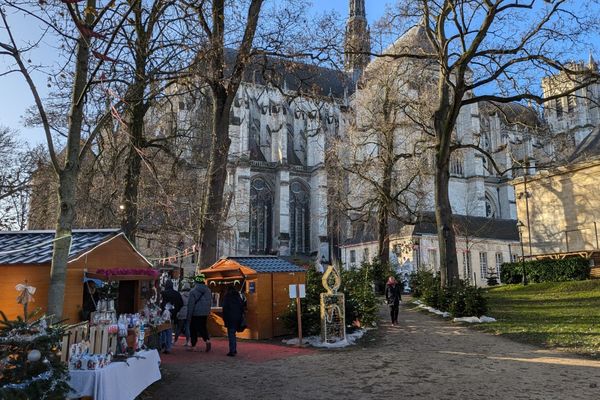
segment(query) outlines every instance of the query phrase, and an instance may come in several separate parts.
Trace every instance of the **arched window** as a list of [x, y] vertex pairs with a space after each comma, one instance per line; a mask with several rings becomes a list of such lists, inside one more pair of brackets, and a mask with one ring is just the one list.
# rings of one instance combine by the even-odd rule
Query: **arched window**
[[486, 217], [491, 218], [497, 218], [497, 216], [496, 207], [494, 202], [490, 197], [490, 196], [486, 194], [485, 199], [485, 213]]
[[304, 185], [296, 181], [290, 184], [290, 246], [291, 254], [310, 253], [310, 196], [309, 192]]
[[464, 167], [463, 169], [464, 163], [463, 154], [459, 152], [453, 152], [450, 159], [450, 173], [453, 175], [459, 176], [463, 176], [464, 174]]
[[272, 219], [273, 195], [270, 187], [263, 178], [256, 178], [251, 182], [250, 197], [250, 254], [267, 254], [271, 251], [272, 241]]

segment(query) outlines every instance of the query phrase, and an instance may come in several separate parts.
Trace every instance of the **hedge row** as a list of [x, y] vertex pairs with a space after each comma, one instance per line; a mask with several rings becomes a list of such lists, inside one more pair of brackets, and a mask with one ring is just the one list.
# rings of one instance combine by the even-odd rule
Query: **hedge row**
[[482, 289], [469, 285], [462, 280], [454, 286], [442, 288], [440, 282], [440, 277], [429, 271], [421, 270], [411, 274], [411, 287], [413, 290], [413, 296], [418, 298], [429, 306], [440, 310], [449, 312], [453, 317], [478, 316], [484, 315], [487, 311], [487, 303]]
[[556, 282], [582, 280], [588, 279], [590, 272], [590, 265], [589, 260], [579, 257], [572, 257], [574, 258], [536, 260], [523, 262], [509, 263], [503, 263], [501, 269], [501, 282], [507, 284], [521, 283], [523, 279], [523, 267], [525, 269], [528, 282]]

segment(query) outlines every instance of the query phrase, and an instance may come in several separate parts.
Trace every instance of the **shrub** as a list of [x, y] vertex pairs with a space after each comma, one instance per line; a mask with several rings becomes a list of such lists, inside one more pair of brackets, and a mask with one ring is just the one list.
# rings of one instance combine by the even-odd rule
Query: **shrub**
[[383, 294], [387, 280], [389, 276], [396, 276], [389, 263], [382, 263], [378, 258], [374, 258], [371, 263], [364, 263], [361, 265], [361, 269], [367, 266], [370, 268], [370, 272], [371, 280], [374, 285], [375, 289], [378, 294]]
[[414, 297], [421, 298], [424, 290], [434, 284], [433, 280], [435, 279], [433, 272], [423, 270], [419, 270], [410, 274], [410, 281], [412, 292]]
[[[312, 267], [307, 270], [306, 279], [306, 298], [301, 300], [302, 316], [302, 330], [303, 336], [310, 336], [320, 334], [320, 293], [325, 292], [322, 283], [322, 273], [318, 272], [315, 268]], [[297, 324], [296, 301], [290, 301], [287, 312], [281, 317], [284, 324], [291, 332], [297, 332]]]
[[362, 326], [371, 326], [376, 322], [379, 308], [378, 302], [373, 287], [373, 276], [375, 272], [372, 264], [364, 263], [361, 267], [356, 269], [342, 270], [342, 286], [340, 290], [345, 293], [346, 311], [346, 320], [347, 324], [352, 322], [358, 320]]
[[[376, 296], [373, 289], [374, 277], [374, 269], [372, 264], [363, 263], [360, 268], [341, 271], [342, 279], [342, 284], [339, 291], [345, 294], [345, 304], [346, 324], [350, 325], [357, 319], [362, 326], [369, 326], [376, 322], [379, 308]], [[320, 294], [326, 292], [321, 283], [323, 274], [311, 268], [307, 271], [306, 298], [302, 300], [302, 330], [304, 336], [320, 335]], [[288, 310], [282, 317], [285, 326], [293, 332], [297, 332], [297, 318], [295, 302], [290, 302]]]
[[508, 284], [512, 284], [521, 283], [523, 279], [523, 264], [524, 264], [528, 281], [537, 283], [542, 282], [556, 282], [580, 280], [584, 280], [589, 278], [590, 270], [589, 260], [579, 257], [572, 257], [558, 260], [552, 259], [525, 261], [527, 262], [506, 263], [502, 264], [501, 275], [501, 282]]
[[483, 293], [483, 289], [472, 286], [463, 281], [459, 281], [456, 285], [450, 287], [442, 288], [440, 278], [429, 271], [422, 270], [411, 274], [411, 283], [413, 286], [413, 295], [429, 306], [440, 310], [449, 312], [453, 317], [472, 316], [481, 316], [487, 312], [487, 303]]

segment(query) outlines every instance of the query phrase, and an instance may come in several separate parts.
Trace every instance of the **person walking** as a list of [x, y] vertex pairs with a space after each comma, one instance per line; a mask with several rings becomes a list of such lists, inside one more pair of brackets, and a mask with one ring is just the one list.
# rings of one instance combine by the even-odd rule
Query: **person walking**
[[206, 286], [204, 274], [198, 274], [193, 278], [196, 284], [189, 294], [187, 316], [187, 322], [190, 328], [191, 347], [189, 350], [194, 352], [199, 336], [205, 341], [205, 351], [208, 352], [212, 349], [207, 327], [207, 318], [211, 311], [212, 295], [210, 289]]
[[190, 346], [190, 328], [187, 319], [188, 305], [191, 286], [190, 288], [190, 282], [184, 281], [181, 285], [180, 293], [182, 298], [183, 303], [182, 307], [176, 316], [177, 320], [175, 335], [175, 341], [176, 343], [181, 333], [184, 333], [186, 340], [184, 346]]
[[162, 301], [161, 302], [161, 308], [163, 312], [168, 311], [170, 320], [170, 328], [161, 332], [161, 346], [165, 354], [169, 354], [171, 352], [173, 339], [173, 330], [172, 328], [174, 320], [177, 314], [183, 306], [183, 302], [181, 294], [174, 289], [172, 280], [168, 279], [165, 283], [165, 290], [161, 294]]
[[390, 312], [392, 325], [398, 324], [399, 304], [401, 300], [401, 286], [392, 275], [388, 279], [386, 286], [385, 291], [386, 302], [390, 308]]
[[243, 327], [244, 307], [244, 302], [240, 294], [232, 284], [228, 288], [223, 301], [223, 316], [224, 324], [227, 329], [229, 344], [229, 352], [226, 356], [235, 356], [237, 353], [237, 345], [236, 332]]

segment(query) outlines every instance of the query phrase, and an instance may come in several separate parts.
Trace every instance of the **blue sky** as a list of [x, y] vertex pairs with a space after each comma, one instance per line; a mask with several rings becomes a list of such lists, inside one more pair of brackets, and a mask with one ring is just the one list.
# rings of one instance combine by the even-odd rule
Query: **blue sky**
[[[27, 128], [23, 126], [22, 119], [25, 109], [33, 105], [33, 98], [22, 76], [15, 73], [7, 76], [0, 77], [0, 125], [8, 126], [19, 131], [22, 138], [31, 144], [46, 143], [42, 129]], [[10, 19], [15, 35], [20, 38], [27, 38], [33, 40], [42, 30], [35, 24], [31, 25], [31, 20], [27, 20], [14, 14]], [[348, 11], [348, 0], [315, 0], [313, 4], [316, 12], [334, 10], [342, 16], [346, 15]], [[52, 62], [54, 51], [51, 43], [43, 42], [38, 50], [33, 51], [30, 57], [34, 63], [39, 63], [47, 65]], [[386, 3], [382, 1], [367, 0], [367, 16], [371, 22], [382, 16]], [[41, 73], [33, 74], [39, 90], [45, 93], [47, 77]], [[4, 61], [0, 58], [0, 68], [4, 70]], [[5, 37], [4, 32], [0, 32], [3, 41]]]

